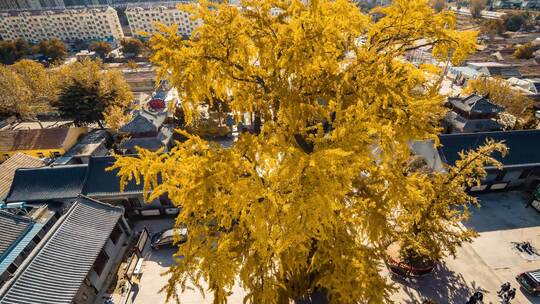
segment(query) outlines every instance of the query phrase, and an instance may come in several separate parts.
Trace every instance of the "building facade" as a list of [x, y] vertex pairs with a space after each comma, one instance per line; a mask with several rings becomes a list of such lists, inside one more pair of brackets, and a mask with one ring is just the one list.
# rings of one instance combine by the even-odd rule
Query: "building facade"
[[178, 35], [190, 36], [193, 31], [201, 22], [197, 20], [191, 20], [189, 14], [186, 12], [180, 11], [176, 6], [180, 3], [160, 3], [158, 4], [152, 4], [138, 5], [134, 4], [127, 7], [125, 11], [131, 31], [133, 36], [138, 37], [143, 37], [142, 32], [153, 33], [157, 31], [156, 24], [158, 22], [168, 26], [175, 24], [178, 24]]
[[95, 8], [84, 8], [41, 10], [18, 11], [6, 12], [0, 13], [0, 36], [5, 40], [10, 40], [21, 38], [33, 42], [54, 38], [57, 38], [64, 41], [87, 40], [103, 40], [112, 41], [120, 39], [124, 37], [120, 22], [116, 10], [111, 7], [99, 7]]
[[9, 10], [32, 9], [55, 8], [65, 8], [64, 0], [0, 0], [0, 10]]

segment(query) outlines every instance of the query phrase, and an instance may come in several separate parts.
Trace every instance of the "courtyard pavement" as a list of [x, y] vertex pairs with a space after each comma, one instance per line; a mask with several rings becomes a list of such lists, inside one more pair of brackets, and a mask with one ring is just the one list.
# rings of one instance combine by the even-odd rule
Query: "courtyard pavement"
[[420, 303], [424, 299], [432, 299], [440, 303], [465, 303], [472, 293], [479, 290], [484, 292], [484, 303], [501, 303], [496, 293], [502, 283], [509, 281], [517, 290], [516, 299], [511, 303], [540, 303], [540, 298], [531, 297], [518, 288], [515, 276], [520, 273], [531, 270], [540, 269], [540, 256], [534, 257], [525, 257], [513, 248], [512, 242], [518, 242], [529, 241], [534, 248], [540, 249], [540, 213], [534, 209], [527, 206], [528, 195], [518, 192], [500, 192], [480, 195], [481, 207], [471, 209], [471, 218], [464, 226], [475, 229], [480, 235], [470, 244], [466, 244], [458, 250], [456, 258], [449, 257], [431, 274], [425, 277], [414, 280], [406, 280], [398, 279], [394, 280], [399, 290], [394, 296], [394, 300], [398, 303]]
[[[145, 260], [143, 264], [143, 273], [138, 286], [134, 288], [131, 294], [131, 303], [136, 304], [152, 304], [175, 303], [174, 300], [166, 302], [166, 294], [160, 291], [162, 287], [166, 285], [169, 276], [164, 274], [174, 262], [173, 254], [177, 251], [174, 249], [169, 249], [151, 250], [148, 245], [144, 253], [143, 253]], [[180, 293], [182, 304], [213, 304], [213, 298], [211, 294], [207, 293], [203, 296], [198, 289], [190, 285], [186, 291]], [[138, 222], [133, 231], [138, 231], [146, 227], [151, 235], [164, 229], [174, 226], [174, 219], [153, 219]], [[237, 285], [233, 287], [233, 293], [228, 299], [231, 304], [242, 303], [245, 292], [242, 288]]]
[[[519, 288], [514, 276], [522, 272], [540, 268], [540, 257], [524, 257], [512, 247], [512, 242], [520, 242], [527, 241], [540, 251], [540, 213], [527, 205], [528, 196], [519, 192], [486, 193], [480, 196], [481, 208], [472, 208], [470, 220], [464, 225], [479, 231], [479, 236], [470, 244], [466, 244], [458, 250], [456, 258], [449, 257], [439, 264], [433, 273], [421, 278], [415, 279], [390, 278], [386, 270], [382, 270], [398, 289], [392, 298], [397, 303], [411, 304], [420, 303], [425, 299], [432, 299], [441, 304], [449, 303], [462, 304], [476, 291], [482, 291], [484, 295], [484, 303], [501, 303], [496, 293], [502, 283], [508, 281], [514, 287]], [[143, 272], [139, 287], [132, 292], [131, 298], [133, 304], [156, 304], [165, 303], [165, 294], [158, 291], [167, 283], [167, 276], [161, 276], [174, 262], [172, 256], [175, 249], [167, 249], [156, 251], [148, 249], [145, 253], [145, 261], [143, 265]], [[151, 233], [173, 226], [174, 219], [143, 220], [137, 223], [135, 231], [147, 227]], [[203, 298], [198, 290], [192, 289], [181, 294], [182, 303], [191, 304], [212, 303], [212, 296], [208, 294]], [[517, 297], [512, 303], [540, 303], [540, 298], [530, 297], [518, 288]], [[229, 303], [234, 304], [241, 303], [245, 292], [241, 287], [235, 286], [232, 294], [229, 298]]]

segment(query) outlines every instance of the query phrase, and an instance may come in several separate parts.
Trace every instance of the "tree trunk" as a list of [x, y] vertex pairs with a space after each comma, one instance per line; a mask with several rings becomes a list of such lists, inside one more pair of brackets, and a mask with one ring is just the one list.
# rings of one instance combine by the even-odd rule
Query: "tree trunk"
[[254, 121], [253, 123], [254, 133], [258, 135], [261, 133], [261, 128], [262, 122], [261, 117], [259, 112], [258, 111], [254, 113]]

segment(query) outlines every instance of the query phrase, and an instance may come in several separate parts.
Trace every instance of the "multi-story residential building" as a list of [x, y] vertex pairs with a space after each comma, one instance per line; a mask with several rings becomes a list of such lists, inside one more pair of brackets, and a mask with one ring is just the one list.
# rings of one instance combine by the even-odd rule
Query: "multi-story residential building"
[[132, 34], [136, 37], [142, 37], [141, 32], [152, 33], [157, 31], [155, 24], [158, 22], [170, 26], [176, 23], [178, 26], [178, 34], [186, 36], [191, 35], [192, 31], [200, 24], [200, 20], [191, 20], [189, 14], [178, 9], [177, 8], [178, 2], [167, 2], [167, 3], [136, 5], [138, 4], [129, 5], [126, 9], [126, 14]]
[[64, 0], [0, 0], [0, 10], [9, 10], [32, 9], [55, 8], [61, 8], [65, 7]]
[[72, 6], [82, 6], [101, 5], [112, 5], [114, 1], [110, 0], [64, 0], [65, 4], [67, 7]]
[[116, 10], [111, 7], [104, 7], [38, 10], [34, 10], [10, 12], [4, 12], [0, 13], [0, 35], [3, 39], [10, 40], [20, 38], [33, 42], [37, 42], [41, 40], [56, 38], [64, 41], [87, 40], [117, 40], [123, 38], [123, 33], [119, 19]]

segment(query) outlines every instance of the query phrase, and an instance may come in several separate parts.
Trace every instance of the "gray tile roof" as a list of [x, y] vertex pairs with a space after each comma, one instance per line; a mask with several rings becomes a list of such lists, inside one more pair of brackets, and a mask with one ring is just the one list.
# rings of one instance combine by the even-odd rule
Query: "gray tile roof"
[[27, 202], [52, 200], [59, 199], [75, 199], [81, 192], [87, 169], [87, 165], [71, 165], [69, 166], [47, 167], [27, 169], [20, 169], [16, 170], [11, 188], [5, 200], [7, 202], [16, 202], [23, 201]]
[[491, 101], [484, 96], [473, 94], [463, 98], [449, 98], [448, 101], [452, 106], [465, 112], [475, 113], [482, 114], [496, 114], [504, 111], [504, 108], [491, 102]]
[[43, 161], [37, 158], [21, 153], [17, 153], [9, 158], [9, 159], [0, 164], [0, 200], [2, 200], [9, 190], [13, 181], [16, 170], [22, 168], [29, 168], [40, 167], [44, 165]]
[[94, 198], [98, 198], [131, 195], [138, 195], [143, 193], [143, 184], [138, 184], [134, 181], [129, 182], [123, 192], [120, 191], [120, 177], [117, 175], [119, 170], [107, 171], [106, 169], [114, 164], [115, 158], [111, 156], [103, 157], [91, 157], [88, 165], [65, 165], [54, 167], [48, 167], [28, 169], [20, 169], [16, 171], [14, 180], [5, 202], [18, 202], [49, 201], [73, 199], [82, 194]]
[[26, 232], [31, 226], [33, 222], [29, 219], [24, 218], [20, 216], [14, 215], [6, 212], [0, 211], [0, 261], [7, 252]]
[[446, 123], [452, 126], [452, 130], [461, 132], [466, 133], [479, 132], [498, 131], [502, 129], [502, 126], [496, 121], [492, 119], [467, 119], [452, 111], [446, 114], [445, 121]]
[[139, 134], [144, 133], [157, 132], [165, 120], [167, 116], [167, 112], [151, 112], [143, 109], [135, 114], [134, 118], [129, 122], [125, 125], [119, 128], [119, 132], [133, 134]]
[[497, 66], [491, 66], [489, 67], [485, 67], [486, 70], [489, 74], [489, 76], [499, 76], [506, 79], [506, 78], [517, 77], [521, 77], [521, 75], [518, 69], [514, 67], [509, 67], [501, 66], [503, 67]]
[[88, 172], [82, 193], [87, 196], [95, 198], [109, 197], [113, 196], [122, 195], [139, 194], [143, 193], [143, 185], [144, 179], [141, 179], [141, 183], [137, 185], [134, 180], [130, 181], [126, 186], [123, 193], [120, 190], [120, 178], [118, 175], [118, 169], [111, 171], [107, 171], [106, 169], [112, 166], [115, 161], [115, 157], [109, 156], [104, 157], [93, 157], [90, 159]]
[[166, 147], [170, 144], [172, 137], [174, 131], [172, 126], [163, 126], [157, 136], [153, 137], [141, 137], [129, 138], [125, 140], [120, 144], [119, 148], [128, 151], [128, 153], [137, 153], [135, 146], [152, 151], [156, 151], [162, 147]]
[[536, 165], [540, 163], [540, 153], [537, 152], [540, 150], [540, 130], [514, 130], [510, 131], [501, 131], [493, 132], [471, 133], [446, 134], [438, 136], [442, 146], [438, 148], [441, 154], [441, 159], [446, 163], [453, 166], [459, 158], [459, 152], [464, 151], [469, 151], [477, 148], [485, 143], [487, 139], [492, 139], [496, 141], [503, 141], [509, 150], [508, 154], [504, 157], [499, 153], [494, 153], [493, 157], [501, 162], [505, 166], [511, 166]]
[[27, 264], [23, 265], [12, 281], [7, 283], [5, 291], [0, 297], [0, 304], [71, 304], [80, 287], [94, 263], [101, 249], [102, 249], [123, 212], [123, 208], [109, 205], [85, 198], [79, 198], [59, 222], [53, 227], [51, 231], [43, 241], [44, 245], [37, 248], [38, 252]]

